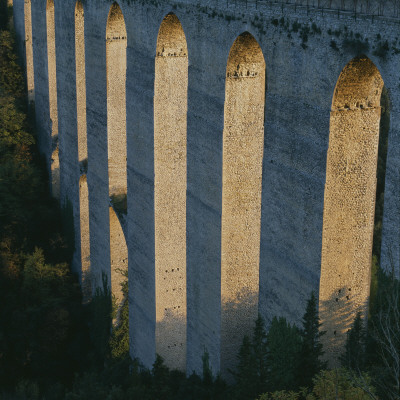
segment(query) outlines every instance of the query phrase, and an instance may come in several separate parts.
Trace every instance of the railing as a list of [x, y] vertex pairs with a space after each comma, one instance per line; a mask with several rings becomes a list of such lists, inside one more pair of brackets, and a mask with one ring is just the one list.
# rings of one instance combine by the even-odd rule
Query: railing
[[359, 14], [379, 16], [385, 16], [399, 18], [400, 14], [400, 0], [321, 0], [283, 0], [279, 1], [257, 0], [228, 0], [229, 3], [239, 5], [246, 7], [256, 7], [273, 3], [277, 3], [288, 4], [320, 9], [351, 12], [355, 14]]
[[[341, 13], [351, 13], [356, 17], [360, 15], [395, 18], [400, 18], [400, 0], [197, 0], [196, 4], [203, 7], [236, 9], [236, 8], [260, 10], [268, 6], [281, 4], [283, 9], [286, 5], [294, 8], [298, 7], [310, 9], [318, 9], [322, 11], [326, 10], [331, 12], [336, 10], [340, 16]], [[194, 4], [193, 0], [180, 0], [180, 2]]]

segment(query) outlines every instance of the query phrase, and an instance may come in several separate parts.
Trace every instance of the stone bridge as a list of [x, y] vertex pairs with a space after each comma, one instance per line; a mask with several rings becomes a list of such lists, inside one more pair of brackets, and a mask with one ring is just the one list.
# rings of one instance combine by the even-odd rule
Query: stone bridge
[[14, 22], [25, 59], [29, 101], [34, 102], [40, 149], [47, 161], [54, 194], [63, 206], [72, 205], [76, 248], [73, 267], [81, 278], [85, 302], [106, 276], [117, 301], [122, 302], [121, 284], [128, 270], [131, 355], [150, 367], [158, 352], [170, 367], [201, 372], [201, 355], [208, 350], [213, 371], [232, 369], [243, 335], [251, 333], [258, 312], [269, 322], [275, 316], [285, 316], [290, 322], [299, 323], [312, 290], [317, 294], [323, 326], [325, 351], [333, 364], [343, 347], [347, 331], [357, 311], [367, 312], [371, 271], [379, 137], [388, 137], [386, 175], [378, 185], [385, 186], [382, 230], [381, 263], [383, 269], [399, 271], [400, 215], [400, 23], [397, 3], [351, 2], [344, 1], [283, 3], [252, 0], [123, 0], [119, 3], [103, 0], [14, 0]]

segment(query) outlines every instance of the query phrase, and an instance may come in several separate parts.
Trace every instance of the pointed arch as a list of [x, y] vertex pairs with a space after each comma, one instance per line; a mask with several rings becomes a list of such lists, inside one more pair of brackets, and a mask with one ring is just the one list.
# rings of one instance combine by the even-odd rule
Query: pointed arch
[[156, 352], [162, 356], [169, 367], [185, 371], [186, 365], [186, 174], [187, 104], [188, 72], [188, 53], [185, 35], [179, 19], [173, 14], [168, 14], [163, 20], [160, 26], [157, 42], [155, 64], [154, 121], [155, 201], [155, 252], [156, 274]]
[[[111, 205], [109, 208], [110, 234], [110, 250], [111, 272], [111, 292], [119, 310], [125, 300], [122, 284], [127, 280], [128, 264], [128, 252], [124, 233], [119, 218]], [[118, 314], [116, 319], [118, 320]]]
[[26, 62], [27, 90], [28, 92], [28, 101], [29, 103], [34, 101], [34, 73], [33, 52], [32, 29], [31, 3], [31, 0], [24, 0], [24, 9], [25, 31], [25, 40]]
[[79, 189], [80, 223], [80, 231], [81, 241], [80, 245], [81, 253], [81, 282], [83, 298], [83, 302], [86, 303], [91, 299], [92, 291], [90, 275], [90, 239], [89, 216], [89, 195], [86, 175], [81, 175], [79, 182]]
[[77, 122], [78, 144], [78, 159], [80, 163], [87, 159], [87, 142], [86, 119], [86, 88], [85, 65], [85, 50], [84, 27], [84, 11], [82, 2], [78, 0], [75, 7], [75, 50], [76, 72], [76, 90]]
[[106, 30], [106, 53], [107, 75], [107, 112], [108, 156], [109, 189], [110, 197], [127, 193], [127, 170], [126, 161], [127, 157], [126, 146], [126, 60], [127, 34], [123, 14], [118, 4], [114, 2], [111, 7], [109, 12]]
[[221, 370], [225, 372], [236, 363], [236, 354], [244, 335], [250, 335], [258, 312], [261, 200], [262, 164], [264, 140], [265, 71], [265, 62], [261, 48], [253, 36], [246, 32], [237, 37], [231, 48], [227, 63], [224, 114], [223, 149], [222, 230], [221, 239]]
[[51, 135], [54, 140], [57, 141], [58, 133], [58, 119], [57, 96], [56, 60], [55, 28], [55, 19], [54, 0], [47, 0], [46, 13], [47, 37], [48, 70], [49, 96], [49, 108], [51, 127]]
[[383, 80], [376, 66], [365, 55], [354, 59], [345, 66], [340, 75], [335, 88], [332, 103], [324, 201], [321, 271], [319, 300], [320, 316], [323, 328], [327, 333], [323, 336], [324, 348], [327, 357], [333, 365], [338, 362], [338, 358], [344, 347], [347, 332], [359, 310], [366, 317], [370, 287], [371, 262], [373, 238], [379, 131], [381, 112], [380, 104], [383, 85]]

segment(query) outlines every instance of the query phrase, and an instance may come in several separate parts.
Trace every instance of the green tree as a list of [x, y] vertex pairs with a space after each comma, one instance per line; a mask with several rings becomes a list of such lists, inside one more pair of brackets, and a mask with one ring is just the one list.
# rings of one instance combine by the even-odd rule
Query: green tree
[[92, 372], [85, 372], [82, 376], [78, 376], [75, 378], [72, 390], [65, 395], [65, 400], [93, 400], [106, 399], [108, 390], [98, 373]]
[[15, 42], [13, 34], [6, 30], [0, 30], [0, 90], [2, 94], [12, 95], [16, 99], [22, 102], [26, 103], [24, 86], [25, 87], [22, 70], [18, 62], [18, 58], [15, 51]]
[[296, 326], [289, 323], [282, 317], [278, 318], [274, 317], [267, 335], [268, 351], [268, 364], [269, 368], [268, 381], [268, 388], [270, 391], [283, 390], [292, 390], [297, 388], [296, 374], [300, 367], [299, 362], [299, 353], [301, 349], [301, 338], [299, 329]]
[[170, 398], [169, 381], [169, 369], [165, 366], [163, 358], [157, 354], [156, 359], [154, 363], [152, 368], [153, 386], [153, 395], [155, 399], [164, 400]]
[[122, 291], [124, 295], [124, 300], [120, 310], [119, 309], [118, 324], [113, 328], [109, 343], [110, 349], [110, 354], [112, 359], [116, 360], [121, 361], [129, 356], [129, 315], [128, 292], [128, 282], [127, 280], [122, 283]]
[[266, 390], [268, 370], [267, 359], [268, 352], [267, 347], [267, 337], [264, 320], [259, 314], [257, 319], [256, 319], [252, 337], [251, 339], [246, 335], [239, 350], [237, 371], [233, 373], [236, 379], [236, 383], [235, 392], [238, 399], [252, 398]]
[[88, 323], [90, 330], [91, 343], [93, 347], [93, 363], [99, 367], [103, 366], [109, 350], [112, 316], [113, 312], [110, 288], [108, 286], [107, 277], [103, 274], [102, 279], [103, 288], [97, 288], [93, 296], [91, 301], [88, 305]]
[[[0, 359], [0, 380], [7, 384], [23, 379], [37, 380], [40, 384], [71, 381], [73, 375], [73, 370], [78, 368], [79, 362], [78, 358], [85, 341], [79, 343], [82, 337], [77, 331], [78, 326], [83, 323], [80, 311], [80, 299], [79, 285], [73, 278], [66, 263], [53, 265], [46, 263], [43, 251], [37, 248], [31, 255], [27, 255], [19, 273], [19, 285], [13, 288], [17, 290], [17, 296], [6, 296], [14, 302], [3, 305], [0, 316], [7, 320], [7, 324], [0, 323], [1, 329], [0, 351], [3, 355]], [[5, 287], [6, 294], [9, 289]]]
[[259, 314], [255, 324], [252, 347], [253, 347], [254, 359], [256, 370], [256, 388], [257, 393], [261, 393], [267, 389], [268, 369], [268, 354], [267, 335], [265, 327], [265, 323], [263, 319], [260, 314]]
[[358, 312], [351, 328], [348, 333], [345, 348], [345, 353], [342, 355], [341, 360], [342, 366], [356, 371], [360, 371], [364, 370], [365, 366], [365, 361], [366, 357], [365, 353], [366, 337], [366, 333], [364, 323], [361, 317], [361, 312]]
[[291, 391], [275, 391], [277, 392], [269, 393], [265, 393], [260, 396], [258, 400], [298, 400], [301, 398], [299, 393], [298, 393]]
[[377, 399], [375, 396], [375, 389], [371, 384], [371, 380], [368, 375], [364, 374], [357, 378], [356, 378], [345, 369], [333, 369], [335, 370], [321, 371], [313, 380], [314, 385], [312, 393], [307, 396], [305, 400], [334, 400], [338, 399], [343, 400], [366, 400]]
[[302, 320], [301, 339], [301, 348], [300, 352], [301, 368], [298, 369], [298, 381], [300, 386], [311, 387], [312, 383], [312, 378], [321, 370], [326, 367], [326, 363], [322, 362], [321, 358], [324, 353], [322, 344], [320, 341], [321, 336], [326, 333], [320, 330], [321, 325], [317, 310], [317, 302], [313, 291], [310, 298], [307, 303], [306, 310]]
[[242, 344], [239, 350], [238, 359], [238, 364], [236, 372], [234, 374], [236, 380], [235, 391], [235, 398], [244, 400], [249, 399], [253, 400], [258, 393], [256, 389], [257, 385], [257, 372], [256, 361], [254, 355], [253, 347], [250, 338], [246, 335], [243, 339]]
[[209, 353], [205, 350], [202, 357], [202, 381], [205, 388], [207, 389], [211, 387], [213, 383], [213, 377], [212, 372], [209, 361]]
[[379, 394], [384, 398], [392, 400], [400, 400], [400, 281], [395, 278], [394, 272], [390, 275], [386, 274], [379, 268], [378, 277], [378, 288], [375, 302], [369, 323], [367, 349], [368, 364], [369, 370], [373, 372], [374, 382], [379, 390]]
[[299, 392], [289, 391], [278, 391], [271, 393], [265, 393], [260, 396], [258, 400], [346, 400], [377, 400], [374, 387], [372, 386], [370, 377], [364, 373], [356, 377], [346, 369], [336, 369], [332, 370], [325, 370], [316, 375], [313, 380], [313, 387], [311, 392], [307, 393], [306, 387]]

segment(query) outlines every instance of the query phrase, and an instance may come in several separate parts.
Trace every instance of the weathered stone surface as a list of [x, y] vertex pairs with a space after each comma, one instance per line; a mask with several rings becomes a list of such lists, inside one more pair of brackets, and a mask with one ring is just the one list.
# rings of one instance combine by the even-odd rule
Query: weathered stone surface
[[80, 230], [80, 242], [81, 264], [81, 281], [83, 300], [84, 303], [90, 301], [92, 293], [90, 263], [90, 237], [89, 214], [89, 195], [86, 175], [82, 175], [79, 181], [79, 208]]
[[155, 62], [154, 115], [154, 136], [155, 180], [154, 184], [155, 206], [155, 257], [156, 279], [156, 352], [163, 357], [167, 365], [184, 371], [186, 367], [186, 318], [187, 314], [186, 297], [186, 173], [187, 159], [186, 155], [188, 64], [188, 53], [184, 31], [176, 15], [169, 14], [163, 20], [158, 35]]
[[224, 117], [223, 148], [223, 173], [221, 249], [221, 368], [225, 375], [229, 376], [228, 369], [235, 365], [237, 352], [245, 335], [251, 337], [253, 325], [258, 313], [259, 271], [262, 167], [264, 136], [265, 72], [265, 64], [261, 49], [252, 35], [245, 33], [237, 38], [232, 46], [227, 63]]
[[[188, 59], [186, 239], [187, 372], [201, 371], [201, 354], [207, 349], [214, 372], [221, 369], [221, 260], [224, 105], [227, 61], [231, 47], [237, 37], [247, 30], [259, 43], [266, 65], [266, 71], [260, 233], [258, 310], [268, 322], [276, 315], [283, 315], [291, 322], [299, 323], [311, 290], [319, 293], [320, 286], [324, 191], [333, 93], [341, 71], [358, 53], [354, 42], [356, 33], [370, 44], [362, 50], [377, 68], [389, 93], [391, 104], [381, 262], [384, 268], [399, 271], [400, 200], [400, 137], [400, 106], [398, 37], [398, 20], [345, 13], [277, 3], [249, 1], [247, 9], [244, 2], [183, 0], [158, 2], [121, 1], [120, 5], [126, 27], [126, 46], [127, 242], [129, 265], [129, 293], [131, 354], [140, 358], [149, 367], [154, 360], [156, 349], [156, 306], [154, 156], [154, 97], [156, 44], [160, 26], [166, 14], [173, 12], [180, 21], [186, 38]], [[111, 1], [87, 0], [83, 3], [85, 54], [87, 142], [87, 181], [89, 197], [90, 257], [93, 287], [101, 286], [103, 273], [111, 283], [107, 118], [107, 86], [106, 29]], [[60, 170], [60, 204], [72, 203], [74, 213], [77, 249], [74, 259], [74, 269], [81, 274], [79, 186], [80, 170], [78, 150], [75, 31], [75, 0], [55, 0], [55, 47], [57, 70], [58, 139]], [[52, 153], [49, 92], [49, 74], [45, 0], [31, 0], [35, 105], [40, 147], [49, 167]], [[14, 18], [18, 37], [25, 38], [23, 0], [14, 0]], [[388, 40], [390, 49], [384, 58], [376, 55], [384, 40]], [[333, 111], [334, 120], [340, 119], [342, 111]], [[344, 47], [345, 34], [349, 42]], [[308, 25], [308, 33], [301, 32]], [[292, 27], [301, 24], [297, 31]]]
[[84, 25], [84, 10], [81, 2], [77, 0], [75, 8], [75, 57], [76, 79], [76, 91], [77, 125], [78, 147], [78, 159], [81, 164], [86, 164], [86, 170], [87, 168], [87, 139], [86, 116], [86, 83], [85, 60], [85, 48]]
[[111, 6], [107, 22], [106, 40], [107, 74], [107, 131], [108, 153], [108, 167], [109, 189], [110, 196], [117, 196], [126, 195], [127, 191], [127, 185], [126, 126], [126, 53], [127, 37], [124, 19], [121, 8], [115, 3]]
[[58, 118], [57, 95], [56, 58], [55, 27], [55, 23], [54, 0], [47, 0], [46, 13], [47, 42], [48, 71], [49, 91], [50, 115], [50, 122], [52, 131], [53, 149], [57, 148], [58, 142]]

